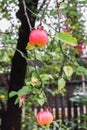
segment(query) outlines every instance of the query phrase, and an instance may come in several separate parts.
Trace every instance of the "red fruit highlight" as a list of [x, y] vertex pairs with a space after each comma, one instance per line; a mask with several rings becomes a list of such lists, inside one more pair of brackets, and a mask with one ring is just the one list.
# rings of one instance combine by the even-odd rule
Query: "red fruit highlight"
[[40, 126], [49, 125], [51, 124], [53, 120], [53, 116], [51, 112], [47, 111], [42, 111], [38, 113], [36, 117], [37, 121]]
[[87, 59], [87, 44], [86, 44], [82, 42], [77, 46], [74, 46], [74, 48], [78, 50], [79, 54], [80, 57], [86, 59]]
[[77, 45], [79, 46], [74, 46], [74, 48], [78, 50], [79, 54], [82, 54], [82, 46], [81, 46]]
[[68, 30], [66, 29], [62, 30], [65, 32], [68, 32]]
[[25, 94], [21, 94], [23, 95], [20, 95], [19, 100], [19, 107], [21, 107], [25, 99], [26, 95]]
[[45, 30], [44, 31], [42, 27], [37, 28], [39, 29], [35, 29], [31, 31], [29, 38], [29, 42], [31, 45], [35, 45], [36, 46], [41, 47], [45, 46], [48, 42], [48, 36]]

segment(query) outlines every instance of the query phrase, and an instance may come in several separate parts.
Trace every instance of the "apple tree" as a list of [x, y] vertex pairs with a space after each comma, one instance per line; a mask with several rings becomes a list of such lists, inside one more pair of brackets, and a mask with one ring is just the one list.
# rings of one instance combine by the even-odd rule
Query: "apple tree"
[[[2, 40], [2, 46], [9, 56], [12, 60], [11, 65], [11, 69], [9, 83], [8, 96], [7, 105], [7, 109], [1, 113], [2, 122], [1, 126], [1, 130], [21, 130], [21, 119], [22, 107], [24, 100], [27, 100], [30, 109], [34, 105], [38, 105], [42, 106], [47, 100], [46, 93], [51, 93], [53, 96], [60, 93], [60, 94], [64, 95], [66, 91], [65, 87], [66, 83], [72, 79], [73, 74], [78, 75], [83, 75], [81, 74], [87, 75], [86, 65], [85, 65], [85, 61], [81, 61], [81, 58], [79, 54], [78, 47], [78, 43], [86, 41], [86, 36], [82, 18], [82, 12], [78, 10], [87, 4], [86, 0], [82, 1], [71, 1], [64, 0], [60, 2], [56, 0], [52, 2], [48, 0], [39, 1], [39, 0], [33, 1], [35, 0], [22, 0], [14, 1], [10, 0], [6, 1], [1, 0], [1, 18], [6, 18], [10, 21], [12, 19], [11, 12], [13, 5], [17, 6], [19, 8], [16, 14], [17, 18], [21, 21], [20, 27], [15, 26], [14, 21], [11, 21], [12, 25], [10, 30], [6, 30], [5, 34], [1, 34]], [[54, 85], [54, 91], [51, 90], [49, 86]], [[13, 30], [19, 30], [18, 34]], [[6, 60], [4, 60], [4, 64], [7, 59], [5, 54]], [[14, 39], [18, 42], [16, 44]], [[10, 51], [7, 50], [10, 48]], [[83, 64], [79, 63], [82, 62]]]

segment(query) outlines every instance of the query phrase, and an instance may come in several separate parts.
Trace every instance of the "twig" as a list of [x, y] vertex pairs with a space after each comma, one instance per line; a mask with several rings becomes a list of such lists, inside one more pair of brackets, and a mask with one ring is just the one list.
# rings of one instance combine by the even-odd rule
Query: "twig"
[[30, 29], [31, 32], [32, 28], [29, 17], [27, 13], [25, 0], [23, 0], [23, 3], [25, 15]]
[[[60, 24], [61, 14], [62, 16], [61, 12], [59, 8], [61, 2], [59, 3], [58, 4], [57, 0], [56, 1], [57, 11], [58, 15], [58, 19], [59, 27], [59, 33], [60, 31]], [[65, 57], [66, 57], [72, 62], [73, 62], [70, 56], [65, 53], [64, 52], [62, 48], [60, 40], [59, 39], [59, 44], [61, 51], [64, 56]], [[65, 0], [62, 1], [63, 3], [64, 1]]]
[[[40, 77], [36, 67], [36, 64], [34, 62], [34, 67], [38, 77], [41, 83], [41, 87], [43, 83], [42, 84], [42, 79]], [[36, 59], [36, 54], [34, 49], [34, 59]]]
[[59, 29], [59, 33], [60, 31], [60, 20], [61, 16], [59, 8], [59, 4], [60, 5], [57, 1], [58, 0], [55, 0], [56, 2], [57, 11], [58, 15], [58, 19]]
[[[57, 2], [57, 0], [56, 1], [57, 10], [58, 14], [59, 20], [62, 19], [62, 13], [60, 9], [59, 10], [60, 5], [61, 4]], [[59, 22], [59, 21], [58, 20], [58, 22]]]
[[50, 0], [47, 2], [49, 3], [47, 3], [45, 8], [43, 12], [42, 13], [41, 17], [40, 18], [40, 25], [42, 22], [42, 20], [45, 14], [46, 9], [47, 9], [50, 2]]
[[42, 9], [46, 2], [46, 0], [44, 0], [39, 9], [40, 11]]
[[74, 63], [72, 59], [68, 54], [64, 53], [63, 48], [62, 50], [62, 46], [59, 40], [59, 44], [62, 54], [66, 57], [73, 63]]
[[[40, 19], [42, 18], [39, 16], [30, 9], [27, 7], [26, 6], [27, 10]], [[43, 23], [55, 31], [55, 29], [49, 24], [48, 24], [42, 20]], [[56, 30], [56, 32], [57, 32], [57, 31]]]
[[10, 48], [13, 49], [19, 53], [20, 53], [21, 56], [26, 60], [27, 64], [29, 64], [31, 67], [33, 64], [33, 62], [39, 67], [41, 67], [47, 64], [43, 63], [39, 60], [35, 58], [35, 60], [34, 61], [28, 59], [24, 53], [18, 49], [13, 47], [13, 46], [2, 45], [2, 49], [6, 48]]
[[27, 61], [28, 58], [26, 56], [22, 51], [12, 46], [2, 45], [1, 47], [2, 49], [6, 48], [13, 49], [21, 54], [22, 57]]

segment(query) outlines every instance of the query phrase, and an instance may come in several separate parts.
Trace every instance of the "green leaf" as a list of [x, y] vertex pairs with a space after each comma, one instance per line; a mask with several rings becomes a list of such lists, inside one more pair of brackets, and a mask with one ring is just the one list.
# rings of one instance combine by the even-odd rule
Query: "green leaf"
[[9, 97], [13, 97], [13, 96], [17, 95], [17, 92], [15, 91], [13, 91], [9, 93]]
[[65, 43], [66, 44], [73, 45], [71, 46], [76, 46], [77, 44], [77, 39], [70, 34], [71, 33], [65, 32], [59, 32], [61, 33], [57, 33], [55, 36], [56, 39], [61, 41]]
[[72, 76], [73, 72], [73, 69], [69, 66], [64, 66], [63, 69], [65, 73], [66, 76], [68, 77]]
[[43, 105], [45, 103], [46, 99], [44, 92], [41, 92], [38, 99], [38, 103], [41, 105]]
[[87, 75], [87, 68], [86, 68], [82, 66], [78, 66], [76, 70], [76, 74], [79, 75], [83, 75], [81, 74]]
[[58, 80], [58, 87], [60, 88], [64, 88], [65, 84], [65, 80], [62, 78]]
[[64, 8], [68, 5], [64, 2], [61, 2], [60, 5], [61, 8]]
[[27, 50], [31, 50], [35, 49], [35, 45], [33, 45], [28, 42], [26, 48]]
[[19, 97], [20, 96], [23, 94], [25, 94], [25, 95], [30, 91], [28, 86], [26, 86], [24, 87], [17, 92]]
[[38, 74], [36, 72], [32, 72], [32, 78], [38, 78]]
[[38, 102], [41, 106], [45, 103], [45, 100], [44, 99], [40, 99], [39, 97]]
[[43, 81], [46, 80], [53, 79], [52, 75], [48, 74], [41, 74], [40, 77]]
[[65, 92], [66, 92], [65, 85], [65, 83], [66, 83], [64, 79], [65, 78], [60, 78], [58, 81], [58, 91], [57, 89], [58, 93], [60, 93], [63, 97]]
[[16, 98], [15, 103], [15, 104], [19, 103], [19, 98], [20, 97]]
[[81, 102], [81, 98], [78, 96], [76, 97], [74, 97], [70, 98], [70, 101], [80, 103]]
[[36, 72], [32, 72], [31, 82], [33, 83], [37, 83], [39, 81], [38, 74]]

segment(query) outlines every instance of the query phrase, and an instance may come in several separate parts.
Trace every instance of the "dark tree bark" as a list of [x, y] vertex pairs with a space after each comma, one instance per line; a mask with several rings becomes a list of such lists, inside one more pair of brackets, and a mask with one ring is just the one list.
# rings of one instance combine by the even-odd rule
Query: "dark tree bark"
[[[8, 95], [11, 91], [17, 91], [24, 85], [24, 81], [26, 72], [26, 68], [27, 64], [25, 58], [23, 58], [21, 54], [17, 51], [16, 50], [13, 58], [12, 61], [12, 67], [10, 75], [9, 87], [9, 91]], [[8, 98], [7, 106], [7, 110], [4, 112], [3, 112], [1, 116], [2, 116], [2, 121], [1, 130], [20, 130], [21, 128], [21, 109], [18, 104], [16, 106], [14, 103], [16, 97], [12, 97], [14, 98]], [[21, 22], [21, 26], [19, 30], [19, 36], [17, 45], [17, 49], [19, 49], [21, 51], [27, 56], [26, 48], [25, 50], [28, 41], [28, 37], [30, 32], [30, 29], [24, 12], [24, 8], [23, 5], [22, 0], [19, 0], [19, 11], [17, 13], [17, 17], [19, 18]], [[37, 8], [37, 6], [38, 0], [30, 0], [30, 3], [28, 0], [27, 7], [29, 8], [35, 12], [35, 11]], [[35, 17], [29, 12], [28, 11], [28, 16], [29, 16], [32, 27], [34, 27], [35, 19]]]

